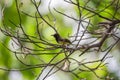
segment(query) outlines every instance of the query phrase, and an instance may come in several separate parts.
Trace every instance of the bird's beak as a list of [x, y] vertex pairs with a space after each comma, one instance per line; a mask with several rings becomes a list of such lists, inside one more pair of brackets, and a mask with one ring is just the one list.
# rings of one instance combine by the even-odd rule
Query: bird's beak
[[54, 36], [54, 34], [50, 35], [53, 36]]

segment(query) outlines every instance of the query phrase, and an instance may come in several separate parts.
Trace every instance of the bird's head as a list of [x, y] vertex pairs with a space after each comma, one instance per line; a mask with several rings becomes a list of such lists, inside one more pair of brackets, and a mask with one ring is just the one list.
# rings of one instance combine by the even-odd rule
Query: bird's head
[[54, 34], [50, 36], [54, 36], [56, 38], [60, 38], [60, 35], [57, 33]]

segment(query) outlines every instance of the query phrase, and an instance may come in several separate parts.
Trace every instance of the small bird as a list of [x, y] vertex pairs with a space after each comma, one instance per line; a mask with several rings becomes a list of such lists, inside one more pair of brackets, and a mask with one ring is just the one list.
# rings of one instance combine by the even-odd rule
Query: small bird
[[64, 45], [71, 44], [71, 41], [65, 38], [63, 38], [57, 33], [53, 34], [52, 37], [53, 35], [57, 43]]

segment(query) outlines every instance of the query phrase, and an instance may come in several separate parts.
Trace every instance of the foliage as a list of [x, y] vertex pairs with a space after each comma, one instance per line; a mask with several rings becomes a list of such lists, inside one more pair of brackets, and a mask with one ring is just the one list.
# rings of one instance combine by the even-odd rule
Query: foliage
[[[119, 4], [120, 0], [65, 0], [62, 2], [66, 3], [63, 8], [62, 5], [53, 7], [52, 2], [53, 4], [54, 0], [47, 1], [41, 0], [40, 1], [34, 0], [27, 0], [23, 1], [19, 0], [14, 0], [12, 5], [7, 7], [7, 3], [1, 3], [2, 6], [1, 11], [1, 26], [0, 28], [1, 32], [0, 34], [4, 37], [1, 37], [0, 52], [0, 57], [1, 59], [0, 64], [1, 68], [0, 73], [0, 79], [7, 80], [11, 80], [9, 77], [12, 72], [17, 72], [22, 75], [22, 80], [50, 80], [51, 76], [55, 77], [52, 80], [90, 80], [111, 80], [115, 79], [117, 80], [117, 76], [111, 75], [107, 67], [107, 63], [106, 61], [112, 58], [111, 53], [116, 45], [118, 44], [120, 39], [118, 33], [119, 35], [119, 25], [120, 21], [119, 19], [120, 15], [119, 11], [120, 7]], [[60, 34], [59, 39], [63, 43], [58, 43], [52, 35], [54, 34]], [[43, 7], [43, 2], [48, 3], [47, 8]], [[64, 42], [67, 40], [71, 41], [68, 43]], [[64, 78], [60, 76], [66, 76]], [[56, 75], [58, 79], [56, 79]], [[114, 78], [111, 77], [114, 76]]]

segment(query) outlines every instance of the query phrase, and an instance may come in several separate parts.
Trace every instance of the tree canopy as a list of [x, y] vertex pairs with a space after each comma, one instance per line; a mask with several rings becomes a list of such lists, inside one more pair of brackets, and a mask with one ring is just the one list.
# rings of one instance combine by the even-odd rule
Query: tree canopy
[[119, 77], [120, 69], [120, 56], [119, 52], [120, 48], [120, 32], [119, 28], [120, 18], [119, 20], [120, 14], [120, 0], [9, 0], [11, 1], [4, 0], [0, 0], [0, 36], [1, 34], [0, 41], [0, 79], [3, 80], [120, 80], [120, 75]]

